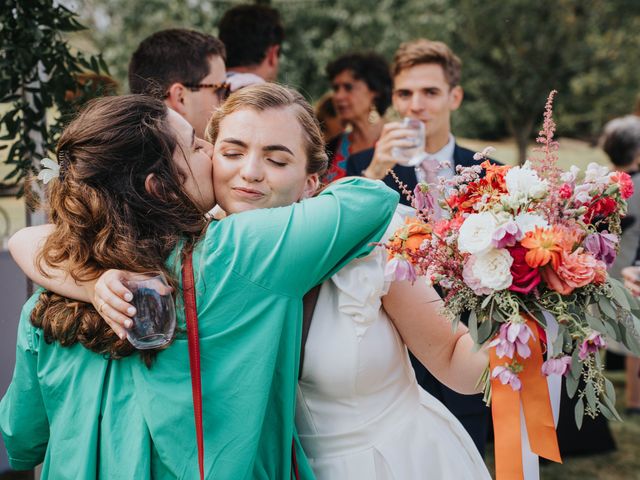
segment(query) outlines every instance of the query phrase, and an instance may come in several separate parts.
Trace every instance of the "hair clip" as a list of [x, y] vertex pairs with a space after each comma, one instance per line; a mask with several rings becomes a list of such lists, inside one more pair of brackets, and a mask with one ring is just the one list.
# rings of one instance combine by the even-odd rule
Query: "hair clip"
[[38, 174], [37, 178], [41, 181], [46, 185], [51, 180], [60, 176], [60, 165], [52, 159], [48, 158], [44, 158], [39, 162], [43, 167]]

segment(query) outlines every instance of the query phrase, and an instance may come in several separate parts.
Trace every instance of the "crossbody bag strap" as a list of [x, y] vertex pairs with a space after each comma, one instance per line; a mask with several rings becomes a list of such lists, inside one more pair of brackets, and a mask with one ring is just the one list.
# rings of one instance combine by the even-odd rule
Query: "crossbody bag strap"
[[193, 403], [196, 431], [200, 479], [204, 480], [204, 449], [202, 395], [200, 360], [200, 351], [196, 302], [192, 256], [191, 248], [184, 251], [182, 266], [182, 277], [183, 295], [187, 328]]

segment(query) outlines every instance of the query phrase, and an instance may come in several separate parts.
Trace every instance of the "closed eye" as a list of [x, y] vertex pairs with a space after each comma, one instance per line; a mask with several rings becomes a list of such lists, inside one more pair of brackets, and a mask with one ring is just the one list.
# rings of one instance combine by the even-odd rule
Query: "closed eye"
[[281, 162], [271, 158], [266, 159], [273, 164], [279, 167], [283, 167], [287, 165], [287, 163], [285, 162]]

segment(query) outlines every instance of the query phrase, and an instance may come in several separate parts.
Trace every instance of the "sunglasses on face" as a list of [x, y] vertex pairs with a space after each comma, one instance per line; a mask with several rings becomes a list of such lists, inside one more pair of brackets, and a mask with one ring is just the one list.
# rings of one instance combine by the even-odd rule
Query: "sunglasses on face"
[[219, 101], [222, 102], [226, 100], [230, 94], [230, 83], [225, 82], [217, 84], [182, 84], [187, 88], [192, 91], [197, 91], [204, 88], [211, 88], [218, 98]]

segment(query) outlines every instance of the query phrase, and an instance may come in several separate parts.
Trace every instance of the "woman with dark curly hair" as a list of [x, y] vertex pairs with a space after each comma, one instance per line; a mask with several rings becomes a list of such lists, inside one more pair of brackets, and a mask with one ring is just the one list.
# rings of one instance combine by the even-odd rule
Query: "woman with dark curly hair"
[[375, 143], [381, 134], [383, 123], [382, 117], [391, 103], [392, 82], [388, 65], [385, 59], [376, 53], [361, 53], [357, 52], [344, 55], [331, 62], [325, 69], [333, 90], [333, 101], [339, 120], [347, 126], [346, 130], [328, 142], [327, 149], [330, 163], [329, 170], [324, 180], [330, 182], [346, 175], [346, 162], [349, 155], [374, 147]]

